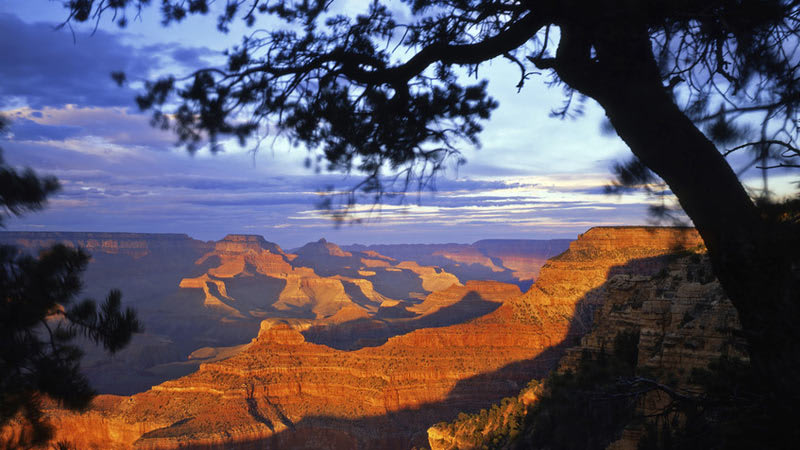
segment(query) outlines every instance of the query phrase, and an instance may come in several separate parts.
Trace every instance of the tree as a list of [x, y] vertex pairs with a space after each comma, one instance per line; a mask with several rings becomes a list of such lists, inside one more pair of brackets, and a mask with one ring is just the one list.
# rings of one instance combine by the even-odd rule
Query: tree
[[[95, 395], [85, 376], [80, 373], [81, 350], [71, 342], [80, 335], [100, 344], [112, 353], [126, 346], [134, 333], [143, 330], [132, 309], [121, 310], [121, 295], [119, 291], [111, 291], [99, 310], [93, 300], [74, 301], [81, 288], [80, 276], [89, 262], [89, 255], [82, 250], [56, 245], [43, 251], [36, 257], [22, 253], [12, 246], [0, 246], [0, 365], [0, 428], [14, 418], [22, 420], [24, 430], [17, 442], [6, 443], [16, 449], [46, 443], [52, 435], [52, 430], [42, 413], [42, 401], [47, 398], [55, 400], [68, 409], [84, 410]], [[53, 177], [40, 177], [30, 169], [20, 172], [9, 166], [0, 158], [0, 205], [3, 209], [0, 220], [2, 226], [4, 217], [41, 209], [49, 196], [59, 190], [59, 182]], [[6, 121], [0, 116], [0, 132], [6, 127]]]
[[[354, 17], [327, 14], [330, 1], [269, 2], [264, 0], [226, 0], [217, 24], [223, 33], [239, 18], [252, 27], [263, 14], [286, 20], [287, 29], [254, 32], [229, 51], [227, 66], [203, 68], [182, 80], [169, 76], [149, 83], [137, 102], [142, 109], [153, 111], [155, 123], [174, 130], [191, 151], [206, 138], [215, 143], [219, 135], [233, 135], [243, 141], [262, 126], [271, 125], [317, 154], [315, 162], [333, 169], [366, 173], [361, 189], [379, 196], [384, 186], [386, 169], [406, 182], [424, 179], [437, 171], [447, 156], [457, 156], [460, 142], [477, 143], [481, 124], [498, 104], [487, 95], [485, 82], [464, 86], [458, 76], [458, 66], [475, 75], [481, 62], [504, 57], [520, 68], [519, 88], [537, 71], [545, 71], [566, 90], [567, 105], [555, 115], [567, 115], [572, 98], [589, 97], [603, 107], [612, 126], [632, 151], [647, 176], [652, 171], [667, 184], [704, 239], [717, 276], [739, 312], [757, 377], [770, 387], [774, 406], [788, 408], [800, 398], [800, 335], [795, 324], [800, 317], [797, 201], [770, 203], [765, 175], [763, 192], [750, 195], [725, 157], [750, 151], [750, 166], [788, 170], [800, 167], [795, 119], [800, 103], [800, 2], [784, 0], [651, 0], [407, 1], [408, 11], [400, 15], [379, 1], [372, 2], [365, 13]], [[98, 20], [110, 13], [123, 26], [129, 15], [150, 4], [149, 0], [66, 0], [70, 21]], [[210, 12], [207, 0], [162, 0], [164, 24]], [[411, 17], [405, 24], [395, 17]]]

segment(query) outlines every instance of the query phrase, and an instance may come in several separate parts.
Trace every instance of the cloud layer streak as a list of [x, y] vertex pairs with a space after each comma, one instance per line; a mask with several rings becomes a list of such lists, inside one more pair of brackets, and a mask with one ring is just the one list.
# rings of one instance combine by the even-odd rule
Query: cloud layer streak
[[123, 69], [132, 80], [145, 80], [164, 70], [184, 70], [213, 61], [217, 53], [205, 48], [177, 44], [166, 39], [160, 44], [135, 45], [135, 36], [98, 30], [94, 36], [79, 35], [75, 44], [67, 30], [53, 31], [53, 23], [26, 23], [12, 14], [0, 14], [0, 50], [8, 63], [0, 66], [0, 107], [13, 121], [10, 133], [0, 142], [10, 163], [58, 176], [64, 187], [45, 211], [8, 222], [10, 229], [134, 231], [143, 232], [185, 232], [202, 239], [217, 239], [228, 233], [256, 233], [290, 248], [321, 236], [343, 243], [444, 242], [469, 242], [484, 238], [527, 238], [572, 237], [592, 226], [644, 223], [646, 203], [642, 196], [610, 197], [601, 191], [609, 176], [606, 168], [624, 147], [618, 139], [601, 135], [597, 130], [601, 115], [598, 109], [587, 106], [587, 117], [575, 123], [547, 119], [547, 110], [560, 102], [560, 93], [540, 86], [517, 94], [512, 84], [513, 68], [494, 62], [485, 71], [502, 106], [485, 130], [482, 150], [464, 152], [470, 164], [438, 179], [435, 192], [412, 192], [378, 207], [369, 203], [356, 205], [353, 217], [363, 219], [363, 224], [336, 228], [324, 209], [317, 208], [328, 185], [339, 192], [355, 185], [359, 178], [332, 174], [317, 175], [301, 166], [306, 153], [279, 140], [253, 153], [231, 145], [222, 153], [212, 156], [202, 152], [194, 157], [174, 147], [175, 136], [149, 126], [149, 120], [132, 106], [136, 89], [115, 86], [109, 72]]

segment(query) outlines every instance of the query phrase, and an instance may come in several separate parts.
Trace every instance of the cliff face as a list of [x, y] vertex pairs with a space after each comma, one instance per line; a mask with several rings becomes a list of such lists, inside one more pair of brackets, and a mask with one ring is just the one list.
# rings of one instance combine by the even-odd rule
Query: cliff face
[[[591, 330], [581, 339], [580, 344], [569, 349], [559, 363], [559, 371], [576, 371], [582, 358], [597, 358], [601, 352], [613, 353], [615, 337], [620, 333], [638, 334], [636, 372], [651, 374], [679, 391], [696, 391], [698, 387], [691, 384], [689, 377], [694, 368], [705, 368], [722, 356], [746, 358], [741, 339], [735, 336], [739, 326], [736, 310], [725, 296], [713, 274], [707, 256], [701, 252], [669, 258], [655, 273], [651, 270], [639, 271], [641, 267], [655, 267], [653, 258], [634, 261], [632, 274], [618, 267], [600, 289], [604, 300], [595, 315]], [[433, 450], [479, 448], [495, 439], [507, 443], [510, 431], [502, 427], [509, 422], [521, 423], [527, 406], [535, 402], [531, 397], [532, 389], [525, 389], [515, 398], [504, 400], [500, 412], [496, 405], [482, 415], [491, 417], [498, 416], [503, 420], [487, 420], [479, 415], [467, 415], [452, 423], [437, 425], [428, 430], [429, 444]], [[617, 450], [635, 450], [643, 432], [641, 425], [630, 424], [623, 432], [621, 438], [608, 447]], [[668, 398], [653, 391], [641, 401], [635, 413], [640, 416], [650, 416], [663, 410]], [[598, 247], [586, 247], [579, 240], [574, 247], [585, 254], [592, 254]], [[609, 251], [614, 245], [605, 245]]]
[[526, 290], [538, 276], [540, 269], [546, 260], [565, 251], [571, 241], [566, 239], [540, 240], [519, 240], [493, 239], [478, 241], [472, 244], [406, 244], [362, 246], [356, 245], [345, 247], [351, 251], [373, 251], [400, 260], [411, 260], [422, 264], [442, 267], [447, 272], [456, 275], [461, 283], [465, 283], [470, 280], [493, 280], [516, 284]]
[[460, 284], [458, 277], [437, 266], [430, 264], [422, 265], [415, 260], [397, 260], [374, 251], [344, 251], [339, 246], [321, 239], [320, 241], [308, 244], [296, 250], [297, 259], [293, 261], [293, 265], [309, 267], [322, 277], [329, 277], [366, 280], [374, 286], [368, 289], [378, 291], [387, 298], [413, 302], [422, 298], [429, 293], [447, 288], [454, 284]]
[[538, 276], [540, 269], [548, 259], [563, 252], [572, 241], [563, 239], [549, 240], [524, 240], [490, 239], [475, 242], [471, 245], [488, 256], [500, 260], [501, 265], [512, 271], [512, 275], [520, 280], [535, 280]]
[[[405, 261], [396, 261], [375, 252], [361, 253], [344, 252], [333, 243], [319, 242], [307, 245], [299, 255], [289, 253], [258, 235], [229, 235], [217, 242], [201, 242], [180, 234], [0, 232], [0, 243], [12, 244], [34, 253], [57, 242], [88, 250], [93, 257], [84, 276], [86, 296], [102, 300], [111, 288], [122, 290], [124, 306], [135, 307], [148, 333], [135, 336], [130, 346], [112, 358], [87, 342], [83, 368], [96, 388], [105, 393], [128, 394], [142, 391], [165, 380], [184, 375], [198, 368], [198, 360], [186, 358], [199, 348], [232, 347], [249, 341], [258, 332], [260, 320], [273, 317], [302, 319], [321, 327], [331, 324], [350, 323], [346, 344], [352, 347], [365, 327], [357, 321], [377, 317], [384, 302], [393, 301], [401, 315], [414, 315], [406, 310], [431, 292], [459, 282], [457, 278], [441, 269]], [[330, 333], [317, 334], [314, 342], [321, 343], [341, 341]], [[380, 319], [365, 326], [387, 329], [387, 321]], [[381, 339], [397, 334], [383, 332]]]
[[[608, 298], [598, 315], [591, 333], [584, 337], [580, 346], [570, 350], [560, 364], [559, 370], [574, 370], [583, 354], [598, 355], [602, 349], [613, 348], [614, 337], [621, 331], [639, 333], [637, 370], [672, 386], [680, 392], [699, 392], [702, 387], [691, 384], [690, 376], [694, 369], [704, 369], [723, 356], [747, 360], [745, 341], [738, 335], [740, 327], [736, 310], [726, 296], [713, 274], [710, 262], [705, 254], [679, 257], [664, 269], [650, 277], [615, 276], [608, 280]], [[652, 416], [664, 410], [668, 402], [667, 397], [655, 391], [643, 398], [636, 411], [639, 416]], [[635, 450], [644, 431], [642, 426], [630, 424], [624, 431], [621, 438], [608, 447], [615, 450]]]
[[589, 230], [572, 243], [567, 251], [549, 260], [542, 268], [537, 282], [521, 296], [478, 321], [485, 324], [502, 323], [510, 316], [514, 322], [546, 329], [553, 343], [568, 346], [589, 330], [594, 312], [606, 299], [606, 279], [621, 273], [646, 276], [657, 273], [668, 261], [667, 254], [683, 249], [692, 248], [702, 245], [702, 241], [694, 229], [633, 227], [597, 227]]
[[288, 256], [277, 244], [267, 241], [262, 236], [256, 235], [249, 235], [229, 234], [220, 241], [214, 242], [214, 249], [219, 252], [238, 253], [244, 253], [248, 251], [260, 252], [265, 251], [275, 255]]
[[639, 332], [637, 368], [649, 368], [648, 372], [675, 372], [684, 385], [693, 368], [704, 368], [722, 355], [744, 357], [741, 346], [744, 342], [734, 336], [740, 328], [737, 312], [725, 295], [719, 283], [714, 276], [708, 258], [705, 254], [678, 257], [657, 273], [649, 276], [621, 274], [612, 276], [606, 283], [606, 300], [597, 314], [590, 333], [583, 337], [579, 346], [570, 349], [560, 363], [559, 370], [575, 370], [583, 353], [597, 355], [604, 349], [611, 349], [616, 335], [621, 332]]
[[[603, 305], [612, 287], [605, 283], [609, 276], [655, 276], [669, 260], [662, 256], [677, 248], [698, 245], [699, 239], [692, 230], [628, 229], [599, 228], [585, 233], [568, 251], [543, 266], [537, 285], [521, 296], [515, 287], [498, 283], [470, 283], [427, 295], [421, 303], [405, 305], [385, 299], [385, 308], [400, 308], [410, 316], [382, 321], [374, 318], [346, 320], [324, 326], [326, 330], [371, 330], [377, 323], [390, 324], [415, 323], [426, 327], [398, 335], [388, 335], [375, 345], [346, 351], [310, 342], [322, 331], [304, 319], [271, 319], [262, 323], [258, 339], [231, 359], [202, 365], [197, 372], [120, 401], [103, 413], [111, 436], [117, 423], [126, 430], [137, 426], [147, 431], [120, 448], [173, 448], [190, 445], [217, 448], [295, 448], [405, 448], [426, 443], [425, 430], [435, 422], [454, 419], [459, 411], [473, 411], [515, 393], [532, 378], [543, 376], [556, 365], [566, 347], [576, 343], [590, 326], [592, 313]], [[446, 318], [485, 307], [484, 314], [462, 323], [446, 324]], [[58, 414], [63, 423], [80, 422], [84, 416]], [[93, 444], [102, 447], [110, 443], [101, 440]]]
[[444, 289], [459, 282], [456, 277], [436, 267], [423, 266], [411, 261], [398, 262], [373, 252], [368, 254], [345, 252], [335, 245], [324, 240], [306, 245], [293, 254], [286, 253], [276, 245], [265, 241], [262, 237], [229, 235], [195, 263], [213, 265], [202, 276], [181, 279], [180, 287], [188, 289], [202, 289], [205, 306], [230, 320], [271, 317], [292, 317], [319, 321], [318, 325], [344, 322], [343, 317], [370, 317], [377, 313], [381, 304], [394, 296], [404, 305], [435, 290]]

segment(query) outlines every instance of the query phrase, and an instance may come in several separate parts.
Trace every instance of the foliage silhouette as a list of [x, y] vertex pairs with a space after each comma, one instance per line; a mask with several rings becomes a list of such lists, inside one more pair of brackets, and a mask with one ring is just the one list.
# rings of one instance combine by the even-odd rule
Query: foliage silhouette
[[543, 395], [525, 417], [524, 433], [514, 445], [517, 448], [539, 448], [584, 449], [604, 448], [618, 437], [622, 430], [634, 417], [635, 398], [624, 395], [628, 390], [615, 384], [616, 378], [633, 376], [636, 364], [639, 333], [621, 331], [615, 338], [613, 354], [608, 355], [603, 351], [595, 360], [588, 354], [584, 355], [576, 372], [552, 373], [546, 381]]
[[[226, 33], [237, 18], [252, 27], [263, 14], [285, 20], [286, 29], [254, 31], [228, 52], [227, 66], [199, 69], [184, 80], [169, 76], [149, 83], [138, 101], [140, 108], [153, 111], [154, 124], [173, 129], [191, 151], [207, 138], [214, 145], [219, 135], [232, 135], [242, 141], [268, 124], [313, 152], [309, 162], [332, 169], [365, 173], [359, 188], [378, 201], [385, 192], [427, 183], [450, 156], [458, 159], [460, 143], [477, 144], [481, 124], [498, 104], [487, 94], [485, 81], [463, 86], [457, 66], [476, 76], [481, 63], [503, 56], [519, 68], [519, 89], [536, 73], [547, 72], [566, 92], [565, 106], [552, 114], [563, 118], [580, 111], [581, 102], [590, 97], [604, 108], [610, 124], [642, 165], [664, 181], [705, 240], [716, 274], [740, 314], [756, 375], [770, 390], [769, 401], [778, 414], [791, 414], [792, 405], [800, 399], [800, 332], [796, 326], [800, 313], [800, 255], [796, 202], [770, 203], [767, 169], [790, 171], [800, 167], [796, 123], [800, 97], [800, 2], [787, 0], [633, 1], [408, 1], [405, 7], [371, 1], [365, 13], [354, 17], [329, 14], [330, 1], [227, 0], [218, 17], [218, 29]], [[111, 16], [122, 26], [150, 0], [64, 0], [71, 21], [97, 21]], [[161, 5], [165, 25], [211, 11], [207, 0], [164, 0]], [[762, 169], [763, 189], [751, 195], [737, 176], [749, 168]], [[356, 202], [355, 193], [334, 213], [343, 214]]]
[[[52, 430], [42, 412], [42, 401], [49, 398], [72, 410], [85, 410], [95, 394], [79, 367], [82, 352], [72, 341], [79, 336], [87, 338], [113, 353], [126, 346], [134, 333], [143, 330], [132, 309], [121, 310], [121, 293], [112, 290], [99, 309], [93, 300], [74, 301], [81, 288], [80, 277], [89, 261], [89, 255], [82, 250], [57, 245], [42, 251], [37, 258], [20, 252], [14, 246], [0, 246], [0, 374], [0, 427], [17, 418], [23, 423], [17, 441], [1, 443], [18, 449], [45, 443], [52, 437]], [[0, 203], [4, 210], [0, 222], [8, 216], [41, 209], [49, 196], [60, 188], [55, 177], [41, 177], [29, 169], [20, 173], [0, 160]], [[8, 123], [3, 119], [0, 123], [0, 132]]]
[[753, 375], [747, 362], [728, 357], [721, 357], [706, 369], [693, 369], [691, 382], [702, 388], [703, 396], [687, 397], [684, 401], [673, 404], [671, 410], [667, 410], [646, 426], [646, 432], [638, 446], [639, 450], [702, 449], [795, 448], [798, 434], [793, 422], [793, 417], [775, 416], [770, 409], [770, 404], [763, 401], [767, 391]]

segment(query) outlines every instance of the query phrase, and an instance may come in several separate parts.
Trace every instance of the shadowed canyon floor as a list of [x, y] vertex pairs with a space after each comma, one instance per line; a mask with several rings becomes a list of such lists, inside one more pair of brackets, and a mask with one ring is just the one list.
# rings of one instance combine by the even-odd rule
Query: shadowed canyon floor
[[[607, 279], [616, 276], [651, 276], [666, 267], [671, 251], [702, 245], [693, 229], [627, 228], [593, 228], [571, 244], [569, 250], [545, 263], [534, 286], [522, 295], [516, 286], [495, 282], [467, 282], [425, 295], [424, 300], [391, 298], [374, 300], [359, 286], [364, 298], [353, 304], [373, 315], [361, 317], [344, 308], [324, 318], [275, 317], [261, 321], [257, 339], [229, 359], [201, 364], [197, 372], [129, 397], [100, 396], [87, 414], [52, 411], [60, 439], [72, 440], [79, 448], [311, 448], [404, 448], [427, 445], [427, 430], [433, 423], [452, 419], [461, 411], [475, 411], [516, 392], [531, 379], [540, 377], [556, 366], [563, 352], [590, 329], [595, 312], [607, 301]], [[222, 303], [233, 292], [227, 281], [245, 273], [275, 273], [255, 256], [218, 256], [191, 289], [206, 293], [201, 284]], [[303, 311], [314, 313], [317, 304], [337, 303], [336, 296], [316, 303], [294, 294], [273, 309], [282, 312], [283, 305], [302, 305]], [[320, 241], [313, 250], [333, 258], [354, 259], [354, 253]], [[423, 269], [403, 269], [387, 258], [370, 253], [375, 268], [408, 270], [416, 274]], [[353, 273], [332, 274], [333, 263], [322, 262], [312, 269], [333, 280], [344, 279]], [[376, 332], [375, 319], [397, 307], [389, 328]], [[314, 343], [314, 339], [342, 344], [338, 347]], [[292, 262], [311, 256], [300, 249]], [[225, 282], [225, 291], [204, 276]], [[350, 263], [347, 271], [367, 271]], [[369, 336], [367, 344], [354, 339], [361, 335]], [[292, 270], [280, 274], [303, 276]], [[438, 278], [447, 272], [433, 269]], [[197, 356], [212, 355], [213, 348]]]

